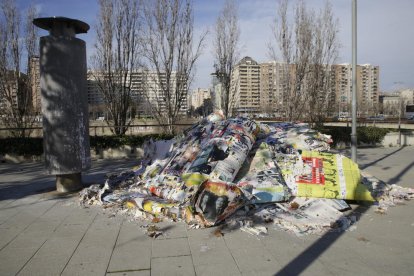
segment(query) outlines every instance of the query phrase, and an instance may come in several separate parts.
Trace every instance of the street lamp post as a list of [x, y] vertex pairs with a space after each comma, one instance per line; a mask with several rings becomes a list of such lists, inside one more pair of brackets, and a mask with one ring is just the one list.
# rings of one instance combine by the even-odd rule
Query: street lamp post
[[352, 120], [351, 143], [351, 155], [352, 161], [357, 162], [357, 135], [356, 131], [357, 99], [357, 42], [357, 0], [353, 0], [352, 3]]

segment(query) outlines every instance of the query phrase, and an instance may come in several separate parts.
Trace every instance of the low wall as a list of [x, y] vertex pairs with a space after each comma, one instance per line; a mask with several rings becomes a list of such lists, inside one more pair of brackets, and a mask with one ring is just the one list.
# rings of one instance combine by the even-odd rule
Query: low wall
[[[382, 146], [386, 147], [399, 146], [405, 146], [414, 145], [414, 131], [409, 131], [411, 132], [401, 132], [401, 137], [399, 132], [393, 132], [387, 133], [382, 142]], [[399, 143], [399, 142], [401, 138], [401, 143]]]
[[144, 151], [142, 148], [138, 147], [132, 147], [128, 145], [125, 145], [118, 148], [99, 149], [97, 150], [91, 149], [91, 157], [93, 160], [100, 159], [110, 159], [129, 158], [142, 158], [144, 155]]
[[[102, 159], [109, 159], [132, 158], [136, 158], [138, 159], [144, 157], [144, 152], [143, 148], [137, 147], [132, 147], [128, 145], [125, 145], [118, 148], [98, 149], [99, 150], [91, 149], [91, 157], [93, 160]], [[8, 154], [0, 155], [0, 162], [14, 163], [29, 162], [38, 162], [43, 160], [43, 156], [27, 156]], [[399, 132], [389, 132], [384, 138], [380, 146], [389, 147], [398, 146], [400, 145], [399, 141], [400, 137]], [[401, 132], [401, 146], [405, 146], [414, 145], [414, 131], [408, 132]], [[345, 148], [348, 146], [344, 144], [340, 144], [337, 148]]]
[[[138, 159], [144, 157], [144, 150], [141, 148], [126, 145], [118, 148], [98, 149], [99, 150], [91, 149], [91, 160], [104, 159], [113, 159], [132, 158], [136, 158]], [[29, 156], [12, 154], [7, 154], [3, 155], [0, 155], [0, 163], [12, 163], [33, 162], [39, 162], [44, 160], [44, 155], [33, 155]]]

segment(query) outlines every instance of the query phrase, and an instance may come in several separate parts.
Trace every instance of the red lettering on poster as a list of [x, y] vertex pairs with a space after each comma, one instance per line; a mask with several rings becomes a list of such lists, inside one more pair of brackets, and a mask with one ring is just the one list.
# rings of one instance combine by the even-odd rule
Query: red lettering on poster
[[311, 170], [310, 174], [304, 175], [299, 176], [296, 182], [299, 184], [317, 184], [324, 185], [325, 183], [325, 179], [323, 171], [323, 160], [322, 158], [310, 157], [303, 157], [302, 159], [304, 163], [304, 166], [308, 166], [312, 169]]

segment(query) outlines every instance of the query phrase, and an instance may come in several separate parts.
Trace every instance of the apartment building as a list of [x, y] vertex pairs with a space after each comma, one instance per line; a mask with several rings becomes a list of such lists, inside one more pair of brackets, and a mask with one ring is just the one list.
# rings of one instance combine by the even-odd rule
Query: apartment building
[[270, 61], [271, 62], [260, 63], [260, 100], [261, 112], [269, 114], [278, 113], [282, 112], [286, 94], [287, 86], [283, 80], [287, 78], [289, 74], [292, 74], [293, 66], [287, 64], [282, 62]]
[[358, 110], [363, 114], [369, 115], [368, 113], [378, 109], [379, 99], [379, 67], [368, 64], [362, 65], [357, 65], [357, 81], [359, 86], [357, 88], [358, 101], [357, 102], [358, 106]]
[[[290, 77], [294, 77], [296, 68], [295, 64], [289, 64], [274, 61], [258, 63], [250, 57], [245, 57], [235, 66], [232, 76], [230, 95], [232, 114], [283, 113], [283, 107], [289, 99], [289, 92], [285, 81]], [[338, 64], [336, 65], [325, 65], [326, 75], [326, 96], [321, 95], [330, 107], [332, 112], [350, 112], [352, 100], [352, 66], [349, 64]], [[379, 67], [368, 64], [357, 65], [357, 79], [358, 83], [357, 92], [357, 99], [358, 109], [360, 114], [368, 114], [373, 112], [378, 109], [379, 101]], [[325, 99], [327, 95], [330, 99]], [[306, 86], [304, 90], [306, 93]]]
[[[138, 116], [151, 116], [151, 110], [155, 108], [162, 111], [166, 109], [166, 103], [162, 93], [162, 87], [167, 85], [166, 75], [164, 74], [159, 75], [154, 72], [143, 70], [139, 70], [128, 73], [127, 77], [127, 83], [130, 83], [131, 100], [133, 101], [133, 106]], [[90, 108], [99, 107], [103, 107], [105, 101], [100, 88], [98, 86], [97, 77], [100, 78], [99, 73], [90, 71], [88, 74], [88, 101]], [[178, 94], [181, 101], [181, 105], [179, 113], [184, 114], [187, 112], [187, 85], [183, 84]], [[171, 92], [175, 96], [175, 88], [178, 75], [174, 72], [171, 76], [170, 86]], [[175, 98], [173, 98], [171, 104], [174, 104]]]
[[414, 104], [414, 89], [402, 89], [399, 94], [400, 94], [400, 96], [404, 102], [405, 103], [410, 105]]
[[240, 114], [255, 114], [260, 113], [262, 109], [260, 99], [260, 65], [254, 60], [250, 57], [246, 56], [236, 65], [232, 73], [230, 93], [230, 110], [233, 115]]
[[41, 112], [41, 98], [40, 77], [40, 60], [39, 56], [30, 56], [28, 62], [28, 73], [30, 76], [30, 83], [32, 94], [32, 103], [34, 111], [38, 114], [42, 113]]
[[220, 82], [215, 72], [210, 75], [212, 76], [211, 93], [211, 97], [213, 105], [213, 107], [215, 110], [224, 109], [223, 105], [222, 107], [223, 101], [222, 99], [223, 95], [223, 86]]
[[2, 81], [0, 89], [0, 109], [6, 108], [11, 108], [15, 110], [22, 106], [31, 106], [31, 91], [29, 86], [28, 88], [28, 78], [26, 74], [19, 72], [7, 70], [1, 81]]
[[207, 99], [211, 99], [211, 96], [210, 89], [196, 88], [198, 89], [193, 90], [189, 98], [190, 100], [189, 106], [190, 106], [194, 109], [196, 109], [204, 104], [204, 101]]
[[[357, 105], [360, 114], [367, 115], [374, 110], [378, 109], [379, 101], [379, 66], [375, 66], [368, 64], [357, 65]], [[333, 65], [335, 72], [335, 79], [336, 101], [339, 106], [339, 111], [346, 112], [351, 112], [352, 94], [352, 68], [351, 64], [339, 64], [337, 65]]]
[[5, 94], [0, 96], [0, 107], [4, 108], [12, 103], [16, 109], [19, 104], [31, 105], [36, 113], [41, 113], [41, 101], [40, 80], [40, 76], [39, 57], [35, 56], [33, 57], [29, 57], [28, 62], [28, 75], [20, 72], [7, 71], [5, 75], [4, 91], [0, 92]]
[[403, 89], [392, 93], [384, 94], [380, 95], [381, 112], [385, 115], [397, 117], [398, 115], [405, 116], [406, 109], [407, 105], [414, 105], [414, 89]]

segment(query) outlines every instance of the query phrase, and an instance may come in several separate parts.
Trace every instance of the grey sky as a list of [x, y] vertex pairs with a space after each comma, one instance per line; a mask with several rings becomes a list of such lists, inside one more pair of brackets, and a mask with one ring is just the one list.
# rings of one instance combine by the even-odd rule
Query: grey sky
[[[363, 64], [367, 63], [380, 66], [380, 91], [390, 92], [403, 87], [414, 88], [414, 72], [413, 68], [414, 58], [414, 28], [413, 23], [414, 13], [414, 0], [358, 0], [358, 63]], [[276, 12], [277, 0], [239, 0], [239, 18], [241, 30], [241, 57], [250, 56], [259, 62], [270, 60], [267, 54], [267, 44], [271, 38], [271, 25]], [[88, 42], [88, 54], [93, 53], [94, 32], [93, 28], [98, 10], [97, 1], [93, 0], [18, 0], [19, 5], [22, 9], [31, 1], [38, 5], [42, 16], [65, 16], [85, 20], [92, 28], [89, 34], [78, 36]], [[340, 30], [339, 36], [342, 46], [337, 63], [351, 63], [351, 8], [352, 0], [331, 0], [335, 16], [339, 18]], [[198, 33], [207, 28], [211, 31], [218, 13], [221, 10], [224, 0], [194, 0], [195, 16], [195, 28]], [[196, 76], [192, 87], [209, 87], [211, 81], [210, 74], [213, 69], [212, 46], [212, 31], [210, 34], [205, 49], [197, 65]], [[308, 6], [318, 11], [323, 5], [326, 0], [304, 0]]]

